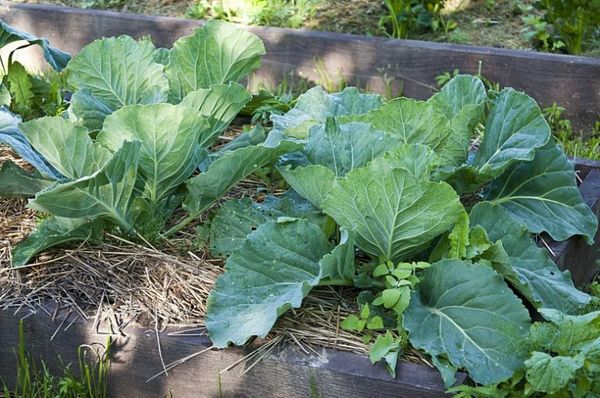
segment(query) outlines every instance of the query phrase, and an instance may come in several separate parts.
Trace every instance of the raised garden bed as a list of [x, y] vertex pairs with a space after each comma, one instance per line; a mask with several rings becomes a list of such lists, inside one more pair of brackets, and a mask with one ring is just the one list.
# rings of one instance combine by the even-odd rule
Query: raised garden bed
[[[567, 109], [565, 116], [571, 119], [576, 129], [589, 130], [598, 119], [600, 111], [600, 59], [522, 51], [406, 40], [398, 40], [342, 34], [274, 28], [248, 27], [265, 42], [267, 53], [263, 60], [263, 66], [256, 74], [257, 79], [273, 85], [292, 72], [313, 81], [321, 80], [314, 62], [320, 60], [332, 79], [338, 79], [340, 75], [351, 85], [368, 86], [370, 90], [385, 92], [384, 74], [391, 79], [394, 94], [402, 87], [405, 96], [423, 99], [430, 97], [435, 87], [435, 76], [458, 68], [463, 73], [476, 73], [480, 65], [484, 76], [503, 85], [527, 92], [543, 106], [549, 106], [555, 102]], [[50, 39], [55, 46], [75, 54], [85, 45], [97, 38], [125, 34], [135, 37], [150, 36], [156, 45], [168, 47], [179, 37], [189, 34], [203, 22], [165, 17], [152, 17], [105, 11], [87, 10], [42, 5], [6, 4], [0, 10], [0, 18], [20, 29]]]
[[[219, 211], [222, 232], [228, 223], [240, 214], [244, 217], [254, 211], [263, 219], [246, 225], [251, 232], [241, 231], [240, 245], [232, 249], [233, 235], [226, 235], [227, 241], [218, 248], [212, 239], [220, 233], [217, 228], [211, 230], [212, 255], [229, 254], [225, 276], [218, 281], [210, 299], [203, 291], [201, 303], [196, 301], [198, 306], [208, 303], [201, 311], [191, 308], [202, 317], [207, 307], [206, 325], [215, 347], [225, 347], [231, 342], [241, 346], [253, 335], [265, 336], [283, 309], [300, 306], [299, 301], [315, 286], [315, 296], [320, 292], [316, 286], [357, 286], [390, 290], [399, 296], [408, 294], [412, 301], [402, 308], [399, 297], [386, 308], [395, 315], [392, 322], [412, 317], [412, 327], [426, 311], [446, 316], [464, 335], [463, 342], [470, 338], [466, 330], [474, 328], [474, 322], [493, 322], [492, 333], [502, 333], [496, 326], [500, 317], [511, 325], [503, 326], [510, 346], [492, 348], [500, 356], [492, 356], [474, 342], [475, 352], [486, 352], [485, 361], [488, 369], [477, 375], [478, 367], [461, 357], [453, 363], [468, 369], [472, 378], [482, 384], [505, 380], [519, 365], [520, 357], [509, 349], [525, 337], [530, 315], [522, 302], [505, 283], [503, 277], [511, 281], [515, 290], [522, 294], [522, 300], [538, 308], [547, 304], [570, 312], [580, 310], [591, 299], [574, 288], [567, 276], [561, 274], [528, 237], [527, 230], [534, 232], [546, 231], [561, 240], [574, 235], [586, 236], [589, 243], [593, 242], [600, 210], [600, 169], [596, 163], [585, 162], [578, 164], [580, 197], [575, 186], [572, 167], [561, 150], [551, 140], [550, 131], [534, 101], [526, 95], [507, 89], [489, 96], [480, 80], [471, 76], [460, 76], [429, 102], [416, 102], [407, 98], [382, 104], [380, 98], [351, 89], [342, 93], [329, 94], [317, 88], [306, 93], [286, 115], [272, 118], [274, 127], [263, 145], [252, 144], [233, 150], [218, 153], [218, 147], [213, 146], [224, 127], [214, 123], [216, 113], [202, 114], [209, 95], [235, 103], [228, 95], [235, 91], [243, 94], [244, 101], [235, 102], [241, 109], [250, 98], [242, 87], [234, 83], [210, 82], [207, 87], [185, 87], [186, 70], [180, 69], [188, 60], [178, 55], [197, 51], [190, 47], [194, 42], [187, 38], [175, 45], [163, 76], [163, 69], [157, 62], [165, 63], [164, 52], [155, 52], [152, 47], [146, 56], [149, 74], [153, 69], [164, 84], [160, 87], [161, 99], [148, 105], [102, 102], [118, 96], [114, 89], [101, 100], [93, 96], [91, 90], [99, 88], [94, 83], [89, 84], [82, 76], [94, 79], [99, 74], [104, 77], [96, 68], [98, 64], [83, 54], [71, 64], [71, 83], [78, 87], [72, 98], [73, 117], [79, 124], [59, 116], [36, 119], [24, 124], [15, 124], [17, 131], [60, 170], [53, 178], [55, 182], [41, 178], [48, 189], [38, 190], [32, 206], [56, 217], [44, 220], [37, 232], [30, 235], [25, 245], [21, 243], [13, 253], [13, 264], [24, 265], [37, 253], [62, 241], [53, 241], [48, 245], [38, 238], [47, 238], [42, 228], [64, 227], [64, 218], [75, 219], [75, 231], [85, 231], [75, 236], [78, 240], [87, 240], [97, 228], [106, 230], [106, 237], [129, 244], [133, 251], [125, 254], [123, 248], [108, 241], [99, 250], [92, 246], [81, 248], [83, 254], [98, 250], [89, 257], [98, 257], [108, 269], [132, 266], [146, 255], [154, 256], [164, 263], [174, 262], [171, 275], [164, 277], [165, 285], [171, 285], [170, 276], [186, 279], [190, 267], [180, 268], [176, 258], [154, 248], [138, 231], [146, 232], [165, 245], [163, 249], [176, 251], [182, 249], [163, 238], [172, 236], [197, 218], [237, 182], [252, 172], [288, 153], [305, 153], [306, 162], [317, 148], [331, 150], [332, 164], [325, 155], [309, 166], [297, 162], [294, 168], [279, 163], [278, 170], [293, 188], [316, 207], [304, 204], [301, 211], [294, 206], [303, 201], [297, 197], [271, 198], [280, 204], [285, 201], [292, 210], [275, 207], [262, 200], [257, 203], [230, 201], [229, 206], [247, 206], [237, 214], [227, 214], [225, 204]], [[167, 329], [167, 332], [130, 325], [131, 319], [112, 324], [111, 334], [119, 337], [115, 341], [112, 387], [115, 395], [131, 395], [168, 394], [171, 390], [176, 395], [261, 395], [304, 396], [308, 395], [395, 396], [402, 393], [413, 396], [442, 396], [444, 391], [440, 376], [432, 369], [413, 363], [402, 363], [396, 366], [396, 359], [384, 358], [399, 372], [399, 377], [391, 380], [380, 367], [372, 367], [365, 356], [341, 352], [334, 349], [307, 348], [297, 341], [296, 349], [288, 347], [279, 352], [265, 349], [278, 340], [274, 339], [261, 347], [260, 361], [244, 362], [246, 352], [238, 349], [223, 351], [210, 350], [211, 345], [202, 333]], [[4, 313], [0, 315], [4, 329], [16, 330], [19, 317], [29, 318], [28, 340], [33, 342], [33, 351], [37, 353], [52, 345], [46, 344], [42, 350], [34, 347], [48, 339], [60, 342], [64, 339], [75, 345], [101, 342], [107, 334], [98, 333], [98, 316], [92, 321], [79, 323], [77, 317], [71, 318], [69, 312], [77, 309], [77, 300], [68, 302], [68, 313], [63, 315], [63, 309], [48, 307], [45, 302], [25, 303], [30, 312]], [[585, 284], [594, 277], [597, 246], [586, 247], [579, 237], [557, 245], [541, 234], [537, 244], [548, 248], [559, 264], [571, 270], [577, 283]], [[187, 187], [183, 210], [188, 214], [159, 237], [134, 225], [147, 228], [148, 224], [135, 224], [143, 216], [152, 216], [143, 205], [146, 199], [157, 209], [167, 206], [161, 198], [171, 198], [185, 180]], [[537, 289], [531, 279], [516, 280], [511, 258], [520, 258], [507, 243], [505, 252], [502, 239], [518, 234], [525, 239], [513, 243], [515, 248], [524, 242], [530, 255], [525, 260], [532, 260], [548, 271], [550, 288]], [[501, 204], [508, 202], [541, 200], [568, 207], [567, 218], [559, 220], [543, 216], [554, 211], [547, 205], [529, 218], [512, 209], [504, 209]], [[315, 101], [315, 97], [320, 101], [349, 101], [348, 113], [339, 115], [339, 119], [323, 117], [327, 112], [311, 115], [314, 119], [303, 120], [296, 115], [306, 110], [307, 101]], [[61, 142], [68, 150], [76, 138], [87, 145], [84, 157], [65, 158], [53, 140], [63, 137], [58, 133], [69, 137]], [[175, 370], [171, 378], [152, 378], [171, 360], [197, 353], [195, 361]], [[331, 179], [331, 191], [319, 188], [310, 190], [317, 180], [303, 179], [301, 173], [311, 166]], [[464, 312], [482, 309], [487, 313], [478, 318], [471, 315], [465, 325], [458, 325], [443, 311], [447, 308], [458, 308]], [[368, 191], [368, 205], [360, 205], [373, 215], [360, 214], [359, 206], [352, 203], [365, 194], [350, 191], [353, 186], [378, 187], [386, 183], [394, 188], [389, 191], [385, 188]], [[440, 302], [441, 297], [454, 288], [443, 287], [447, 281], [461, 283], [477, 282], [480, 286], [470, 285], [466, 296], [449, 295], [454, 302]], [[210, 289], [221, 269], [223, 262], [215, 258], [210, 271], [211, 258], [199, 258], [189, 249], [188, 255], [204, 265], [214, 276], [202, 289]], [[209, 37], [221, 39], [221, 34], [232, 34], [231, 28], [217, 23], [200, 30], [194, 39]], [[63, 257], [44, 259], [34, 265], [27, 277], [34, 277], [36, 267], [66, 259], [82, 262], [77, 250], [66, 250]], [[377, 244], [368, 246], [371, 220], [380, 224], [392, 220], [391, 228], [371, 237]], [[363, 279], [356, 278], [354, 234], [364, 241], [356, 244], [363, 250], [359, 255], [362, 270], [367, 269]], [[567, 191], [564, 196], [557, 199], [545, 197], [559, 190], [554, 179], [548, 183], [546, 171], [556, 174]], [[238, 30], [237, 35], [244, 34], [253, 57], [259, 57], [262, 50], [258, 39]], [[138, 48], [149, 45], [145, 42], [137, 43], [127, 38], [102, 42], [98, 45], [130, 46]], [[374, 330], [386, 329], [393, 340], [396, 357], [401, 346], [389, 332], [400, 324], [385, 327], [382, 318], [391, 318], [381, 309], [380, 326], [372, 326]], [[349, 223], [334, 200], [346, 196], [339, 206], [350, 206], [350, 213], [356, 211], [358, 221]], [[116, 230], [136, 239], [134, 232], [148, 246], [140, 246], [110, 234]], [[330, 346], [336, 347], [340, 321], [338, 305], [338, 315], [321, 322], [331, 329], [337, 318], [336, 333]], [[172, 128], [177, 130], [172, 136], [185, 141], [176, 147], [171, 142], [156, 145], [160, 138], [172, 133]], [[50, 130], [58, 134], [50, 136], [51, 145], [36, 145], [39, 131], [47, 134]], [[470, 226], [465, 207], [484, 198], [489, 201], [477, 204], [472, 212], [474, 226]], [[411, 255], [423, 255], [423, 246], [437, 244], [415, 263], [404, 263]], [[52, 283], [61, 288], [61, 278], [71, 271], [67, 269], [66, 273], [53, 274], [53, 279], [39, 288], [43, 289]], [[200, 162], [200, 149], [213, 152], [208, 166]], [[161, 180], [155, 171], [163, 168], [174, 167], [176, 171]], [[441, 295], [435, 303], [421, 303], [427, 294], [423, 290]], [[331, 147], [315, 145], [314, 139], [320, 139], [319, 133], [329, 137]], [[248, 291], [247, 296], [237, 297], [235, 276]], [[567, 290], [566, 298], [553, 296], [555, 282]], [[2, 347], [14, 347], [17, 335], [9, 333], [1, 336], [8, 341]], [[396, 235], [401, 225], [410, 221], [410, 233], [405, 237]], [[402, 122], [398, 128], [386, 124], [386, 120], [397, 121], [394, 112], [400, 112]], [[73, 161], [83, 160], [95, 172], [72, 166]], [[485, 134], [481, 140], [482, 119], [488, 104], [492, 107], [486, 117]], [[359, 152], [366, 144], [362, 137], [372, 140], [369, 152], [365, 157]], [[414, 116], [412, 129], [406, 128], [404, 115], [412, 112]], [[151, 265], [138, 275], [150, 279], [155, 267]], [[1, 367], [10, 369], [10, 353], [0, 359]], [[139, 187], [140, 180], [148, 184], [150, 196], [146, 197]], [[162, 232], [171, 213], [161, 220], [159, 216], [154, 221], [163, 222], [155, 233]], [[398, 221], [398, 215], [408, 209], [414, 212], [405, 220]], [[419, 333], [404, 324], [411, 336], [420, 338], [428, 332]], [[426, 128], [421, 126], [423, 112], [431, 112]], [[433, 354], [436, 361], [449, 361], [443, 357], [449, 350]], [[474, 307], [479, 294], [485, 299], [484, 308]], [[498, 367], [502, 363], [502, 377], [494, 375], [493, 364]], [[175, 149], [194, 149], [175, 158]], [[36, 161], [36, 153], [26, 148], [23, 153]], [[497, 177], [494, 185], [484, 192], [481, 187]], [[241, 74], [220, 77], [227, 81], [240, 79]], [[264, 310], [255, 306], [257, 298], [269, 306]], [[495, 309], [496, 301], [489, 301], [500, 296], [505, 304]], [[215, 119], [228, 125], [234, 115]], [[170, 101], [186, 103], [179, 106], [166, 103], [167, 88]], [[279, 285], [285, 285], [284, 290], [265, 296]], [[297, 293], [288, 285], [301, 285], [300, 299]], [[293, 320], [296, 312], [289, 312], [282, 322]], [[138, 161], [143, 155], [149, 161], [138, 168]], [[457, 271], [443, 275], [445, 266], [452, 267]], [[134, 295], [135, 284], [129, 284], [127, 293]], [[338, 135], [339, 143], [330, 138], [343, 130], [346, 135]], [[474, 162], [470, 160], [469, 150], [477, 151]], [[384, 296], [379, 296], [369, 305], [378, 306], [386, 302], [375, 303]], [[112, 57], [121, 55], [117, 50], [105, 52]], [[125, 133], [131, 133], [135, 139], [125, 142]], [[367, 255], [381, 263], [367, 264]], [[500, 219], [505, 223], [502, 230], [494, 224]], [[491, 240], [486, 231], [503, 237]], [[454, 239], [452, 234], [466, 234], [467, 238]], [[119, 256], [128, 256], [129, 262], [118, 262]], [[244, 304], [250, 314], [244, 324]], [[202, 374], [201, 386], [196, 385], [197, 374]], [[264, 265], [265, 269], [253, 270], [253, 264]], [[306, 122], [315, 124], [308, 135]], [[300, 270], [299, 281], [293, 279], [295, 270]], [[72, 237], [59, 230], [58, 238]], [[234, 180], [225, 186], [220, 182], [226, 178]], [[11, 295], [18, 308], [20, 296]], [[256, 158], [246, 158], [247, 154], [264, 154]], [[134, 93], [149, 94], [135, 86]], [[374, 203], [385, 203], [380, 207], [372, 207], [371, 196]], [[158, 355], [147, 355], [155, 346]], [[338, 223], [329, 233], [330, 221]], [[90, 136], [90, 131], [102, 129], [97, 135]], [[383, 138], [387, 149], [394, 147], [392, 151], [384, 152]], [[439, 178], [450, 183], [435, 182], [433, 178]], [[331, 241], [339, 239], [339, 244], [334, 248]], [[67, 359], [69, 349], [60, 351]], [[340, 145], [341, 151], [333, 151], [334, 145]], [[400, 184], [395, 178], [402, 179], [401, 190], [396, 189]], [[179, 284], [179, 289], [185, 292], [187, 286]], [[466, 377], [459, 372], [458, 383]], [[88, 74], [90, 64], [96, 73]], [[212, 72], [205, 61], [207, 75]], [[249, 372], [239, 375], [244, 366]], [[440, 321], [439, 339], [443, 340]], [[372, 135], [360, 135], [367, 129]], [[502, 217], [491, 216], [497, 210]], [[345, 238], [344, 227], [351, 232]], [[462, 102], [470, 95], [471, 103]], [[439, 124], [429, 128], [432, 120]], [[413, 237], [415, 224], [419, 232]], [[99, 313], [104, 299], [102, 291]], [[157, 301], [164, 302], [164, 297], [156, 297]], [[245, 67], [253, 69], [254, 61]], [[476, 131], [479, 137], [470, 141]], [[420, 260], [428, 258], [433, 265]], [[416, 356], [422, 362], [428, 362], [425, 358]], [[415, 346], [430, 351], [410, 340]], [[97, 96], [107, 93], [99, 89]], [[237, 170], [221, 169], [221, 165]], [[200, 106], [193, 101], [200, 97]], [[592, 211], [581, 203], [582, 198]], [[133, 198], [140, 199], [133, 207]], [[197, 167], [202, 169], [200, 175], [195, 171]], [[135, 218], [127, 211], [137, 212]], [[145, 305], [153, 306], [151, 298]], [[358, 150], [355, 163], [355, 143]], [[505, 173], [517, 161], [521, 162]], [[568, 205], [563, 204], [562, 199], [570, 201]], [[229, 319], [239, 319], [239, 325]], [[430, 267], [430, 271], [416, 272]], [[96, 108], [85, 108], [91, 103]], [[168, 181], [174, 174], [175, 182]], [[516, 184], [505, 192], [505, 187]], [[112, 300], [121, 299], [111, 294]], [[294, 335], [290, 331], [290, 338], [295, 341]], [[243, 363], [237, 368], [233, 366], [239, 362]], [[345, 116], [353, 117], [349, 123]], [[531, 186], [522, 188], [532, 180]], [[217, 193], [210, 194], [214, 186]], [[99, 109], [103, 111], [98, 121]], [[151, 112], [156, 116], [146, 118]], [[349, 156], [344, 150], [349, 146]], [[108, 80], [103, 81], [111, 89]], [[197, 113], [189, 112], [197, 107]], [[93, 265], [86, 264], [94, 272]], [[376, 281], [384, 277], [386, 282]], [[51, 344], [59, 348], [63, 344]], [[502, 362], [505, 354], [508, 362]], [[324, 217], [322, 210], [331, 218]], [[29, 221], [33, 224], [32, 212]], [[82, 202], [93, 205], [82, 206]], [[299, 257], [301, 265], [295, 262]], [[198, 299], [192, 294], [191, 300]]]

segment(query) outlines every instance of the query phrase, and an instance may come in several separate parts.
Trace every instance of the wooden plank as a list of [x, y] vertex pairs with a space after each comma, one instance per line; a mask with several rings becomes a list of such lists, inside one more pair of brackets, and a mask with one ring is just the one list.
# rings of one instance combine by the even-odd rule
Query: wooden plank
[[[169, 372], [169, 377], [161, 376], [149, 382], [145, 381], [162, 370], [155, 332], [151, 329], [146, 330], [138, 326], [130, 326], [125, 330], [127, 337], [116, 337], [113, 347], [113, 357], [109, 385], [109, 396], [120, 397], [156, 397], [167, 396], [171, 392], [176, 397], [283, 397], [287, 398], [322, 397], [418, 397], [445, 397], [442, 381], [437, 371], [426, 366], [404, 362], [398, 364], [396, 380], [392, 379], [381, 365], [372, 366], [367, 357], [345, 352], [323, 349], [320, 356], [305, 356], [290, 347], [268, 356], [247, 372], [248, 364], [243, 363], [219, 376], [219, 371], [241, 360], [247, 352], [237, 348], [208, 351]], [[58, 354], [66, 362], [76, 363], [75, 349], [82, 344], [105, 344], [106, 336], [93, 332], [91, 323], [77, 322], [64, 330], [69, 321], [64, 322], [60, 317], [53, 322], [44, 312], [25, 317], [25, 337], [28, 349], [38, 358], [43, 358], [51, 369], [61, 369]], [[0, 313], [0, 376], [8, 381], [14, 380], [15, 366], [14, 350], [18, 341], [18, 321], [25, 313], [13, 314], [6, 311]], [[166, 364], [210, 347], [207, 337], [175, 337], [169, 334], [173, 328], [160, 333], [161, 348]], [[54, 340], [49, 339], [56, 333]]]
[[[320, 59], [333, 80], [342, 75], [350, 83], [381, 92], [385, 90], [384, 75], [393, 79], [392, 87], [397, 91], [402, 85], [406, 96], [424, 99], [431, 95], [435, 76], [454, 69], [467, 73], [476, 73], [481, 62], [482, 73], [490, 79], [526, 92], [532, 96], [543, 106], [548, 106], [555, 102], [567, 108], [566, 116], [572, 119], [575, 128], [589, 130], [600, 115], [600, 59], [562, 55], [438, 43], [406, 40], [401, 40], [322, 32], [273, 28], [247, 27], [264, 40], [268, 52], [255, 78], [272, 85], [292, 72], [313, 81], [321, 80], [314, 61]], [[49, 38], [53, 44], [74, 54], [84, 45], [99, 37], [127, 34], [137, 37], [150, 36], [158, 46], [169, 46], [179, 37], [188, 34], [201, 25], [200, 21], [161, 17], [153, 17], [104, 11], [76, 9], [43, 5], [7, 4], [0, 11], [0, 18], [20, 29]]]

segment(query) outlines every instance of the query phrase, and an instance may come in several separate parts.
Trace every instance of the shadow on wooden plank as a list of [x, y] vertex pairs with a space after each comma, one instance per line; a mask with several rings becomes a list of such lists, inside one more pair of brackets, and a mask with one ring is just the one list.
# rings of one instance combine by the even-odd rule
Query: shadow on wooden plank
[[[600, 114], [600, 59], [522, 51], [407, 40], [399, 40], [343, 34], [275, 28], [248, 27], [265, 41], [267, 52], [256, 78], [273, 85], [291, 72], [315, 82], [321, 80], [314, 61], [321, 60], [327, 71], [334, 79], [341, 75], [350, 84], [385, 93], [384, 75], [393, 78], [392, 91], [397, 93], [402, 86], [405, 96], [423, 99], [429, 97], [435, 88], [435, 76], [458, 68], [462, 73], [476, 73], [481, 62], [482, 72], [490, 80], [527, 92], [543, 106], [549, 106], [555, 102], [566, 108], [566, 117], [572, 119], [575, 129], [590, 130]], [[104, 11], [75, 9], [43, 5], [7, 4], [0, 11], [0, 18], [20, 29], [48, 37], [55, 46], [74, 53], [86, 44], [100, 37], [127, 34], [135, 37], [150, 36], [158, 46], [168, 47], [179, 37], [189, 34], [201, 25], [200, 21], [161, 17], [144, 16]]]

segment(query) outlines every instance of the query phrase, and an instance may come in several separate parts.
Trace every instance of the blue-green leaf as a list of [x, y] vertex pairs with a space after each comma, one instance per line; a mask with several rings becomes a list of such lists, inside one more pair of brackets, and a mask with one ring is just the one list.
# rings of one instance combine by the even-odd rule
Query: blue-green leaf
[[474, 161], [474, 165], [482, 175], [490, 176], [489, 180], [499, 175], [511, 165], [520, 161], [533, 161], [536, 149], [544, 146], [550, 138], [550, 129], [542, 114], [540, 109], [535, 100], [525, 94], [516, 91], [510, 88], [506, 88], [500, 92], [493, 103], [491, 112], [486, 121], [484, 137], [480, 145]]
[[500, 205], [521, 223], [525, 224], [531, 233], [547, 232], [553, 239], [560, 241], [575, 235], [583, 235], [589, 244], [593, 243], [598, 224], [597, 218], [590, 208], [584, 203], [576, 183], [573, 163], [555, 143], [551, 141], [546, 147], [536, 150], [535, 158], [530, 162], [518, 164], [512, 167], [500, 177], [493, 181], [486, 193], [486, 198], [493, 203]]
[[299, 220], [292, 222], [279, 223], [272, 221], [263, 224], [250, 234], [239, 249], [227, 261], [225, 274], [218, 279], [207, 303], [207, 314], [205, 323], [214, 346], [218, 348], [224, 348], [230, 343], [242, 345], [252, 336], [265, 337], [279, 316], [289, 309], [299, 307], [303, 299], [320, 280], [321, 267], [318, 261], [331, 250], [328, 240], [319, 227], [305, 220]]
[[483, 384], [492, 384], [508, 379], [514, 372], [522, 367], [525, 354], [523, 340], [529, 328], [530, 321], [528, 311], [495, 271], [486, 266], [458, 260], [444, 260], [434, 264], [421, 275], [421, 280], [411, 299], [410, 305], [404, 312], [403, 325], [409, 333], [409, 340], [414, 347], [424, 350], [432, 356], [445, 356], [456, 367], [465, 368], [475, 382]]
[[502, 275], [524, 296], [537, 306], [557, 309], [567, 313], [572, 313], [576, 312], [590, 301], [589, 295], [575, 288], [568, 272], [562, 272], [550, 258], [545, 250], [538, 247], [528, 233], [524, 226], [510, 216], [508, 212], [501, 207], [487, 202], [481, 202], [471, 210], [470, 217], [472, 225], [480, 225], [487, 231], [489, 238], [492, 242], [501, 241], [511, 263], [504, 266], [498, 263], [497, 271]]
[[265, 54], [265, 49], [261, 40], [252, 33], [241, 29], [232, 24], [219, 21], [210, 21], [190, 36], [182, 37], [175, 42], [170, 52], [169, 61], [165, 70], [170, 85], [169, 100], [176, 103], [183, 99], [190, 92], [211, 87], [212, 85], [238, 81], [260, 66], [261, 57]]

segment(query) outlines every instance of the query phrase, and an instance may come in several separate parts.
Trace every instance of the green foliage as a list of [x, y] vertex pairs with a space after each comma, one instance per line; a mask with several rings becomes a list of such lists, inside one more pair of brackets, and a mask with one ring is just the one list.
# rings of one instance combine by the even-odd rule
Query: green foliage
[[[566, 109], [553, 102], [552, 106], [543, 109], [544, 115], [550, 126], [555, 138], [563, 148], [565, 153], [576, 158], [580, 158], [596, 160], [600, 160], [600, 129], [594, 129], [589, 137], [584, 137], [582, 133], [577, 133], [574, 131], [570, 120], [566, 119], [563, 115]], [[596, 123], [600, 125], [600, 121]]]
[[[560, 52], [565, 47], [565, 43], [561, 40], [553, 36], [551, 27], [543, 17], [533, 14], [528, 14], [521, 17], [522, 20], [525, 26], [522, 30], [524, 37], [533, 44], [534, 47], [548, 52]], [[533, 9], [533, 6], [529, 6], [524, 9], [525, 12], [531, 13]]]
[[[347, 317], [340, 326], [364, 335], [372, 343], [371, 361], [383, 361], [393, 375], [400, 354], [408, 344], [429, 354], [449, 387], [461, 368], [476, 382], [516, 389], [526, 380], [527, 391], [552, 392], [575, 386], [584, 391], [596, 375], [593, 316], [574, 317], [590, 301], [533, 241], [530, 234], [545, 232], [559, 241], [579, 234], [592, 243], [598, 221], [577, 190], [572, 163], [553, 141], [549, 125], [533, 99], [512, 89], [489, 88], [476, 76], [455, 75], [427, 102], [401, 98], [384, 102], [380, 96], [348, 88], [332, 94], [317, 86], [289, 103], [263, 93], [256, 101], [236, 82], [258, 67], [264, 47], [257, 37], [220, 22], [212, 22], [167, 50], [123, 36], [93, 42], [68, 65], [70, 83], [76, 90], [66, 116], [42, 117], [25, 123], [5, 109], [0, 109], [0, 137], [41, 172], [32, 175], [10, 164], [0, 171], [7, 194], [16, 195], [15, 185], [23, 181], [22, 193], [38, 191], [29, 206], [50, 215], [12, 252], [14, 265], [23, 265], [40, 251], [63, 242], [100, 239], [103, 229], [151, 241], [166, 238], [188, 225], [244, 177], [273, 163], [292, 191], [280, 198], [270, 197], [257, 204], [247, 199], [226, 201], [199, 234], [208, 236], [214, 256], [228, 256], [225, 268], [207, 302], [206, 328], [215, 346], [242, 345], [254, 336], [266, 336], [281, 314], [299, 305], [315, 286], [354, 286], [363, 289], [357, 298], [360, 313]], [[210, 150], [220, 134], [243, 109], [264, 119], [268, 112], [273, 126], [267, 135], [262, 125], [250, 130], [215, 151]], [[30, 88], [15, 73], [15, 88], [1, 91], [2, 102], [28, 100]], [[531, 319], [524, 303], [550, 320], [528, 334]], [[176, 210], [188, 213], [179, 221], [169, 222]], [[476, 394], [477, 389], [462, 388], [461, 394]], [[569, 367], [569, 372], [556, 376], [558, 367]], [[550, 122], [566, 129], [555, 117]]]
[[577, 316], [567, 315], [555, 310], [541, 309], [541, 313], [548, 322], [536, 322], [531, 327], [528, 341], [531, 351], [524, 363], [524, 368], [508, 380], [499, 384], [479, 387], [460, 386], [450, 389], [449, 392], [458, 392], [460, 397], [506, 397], [529, 396], [582, 397], [593, 397], [600, 393], [600, 386], [597, 382], [600, 378], [600, 312], [593, 312]]
[[[552, 36], [545, 40], [550, 40], [554, 43], [564, 43], [569, 54], [581, 54], [597, 31], [600, 25], [600, 3], [596, 0], [539, 0], [535, 5], [544, 12], [543, 17], [543, 21], [552, 27]], [[552, 49], [559, 48], [556, 44], [552, 44]]]
[[302, 27], [304, 23], [315, 15], [317, 6], [321, 4], [321, 0], [245, 0], [241, 1], [221, 0], [217, 1], [213, 0], [199, 0], [190, 6], [187, 12], [188, 18], [201, 19], [205, 19], [210, 18], [239, 23], [292, 28], [298, 28]]
[[[29, 206], [51, 215], [29, 238], [16, 246], [13, 252], [13, 265], [23, 265], [39, 252], [55, 245], [78, 240], [97, 240], [104, 229], [117, 228], [116, 232], [153, 241], [174, 233], [196, 218], [241, 179], [276, 160], [280, 155], [300, 149], [300, 145], [286, 139], [271, 145], [263, 145], [260, 136], [237, 142], [210, 155], [209, 149], [252, 96], [235, 81], [244, 77], [259, 65], [265, 47], [256, 36], [221, 22], [211, 22], [190, 36], [179, 39], [171, 50], [158, 49], [147, 39], [137, 41], [127, 36], [98, 40], [85, 47], [67, 66], [69, 84], [75, 89], [66, 118], [62, 116], [44, 117], [19, 124], [20, 118], [0, 109], [0, 138], [40, 171], [41, 175], [28, 173], [9, 164], [1, 171], [3, 194], [13, 196], [36, 194]], [[19, 105], [36, 97], [21, 66], [13, 63], [15, 68], [8, 85], [10, 97]], [[165, 233], [164, 227], [174, 211], [181, 206], [188, 212], [187, 216]], [[199, 167], [204, 172], [193, 177]], [[176, 104], [165, 103], [169, 99]]]
[[19, 340], [16, 349], [16, 377], [11, 390], [7, 385], [5, 380], [0, 379], [2, 383], [0, 394], [6, 397], [35, 398], [52, 398], [56, 397], [73, 398], [85, 397], [96, 398], [107, 398], [107, 392], [110, 364], [111, 339], [108, 339], [103, 351], [87, 346], [81, 346], [77, 348], [78, 360], [78, 376], [73, 371], [70, 364], [64, 367], [62, 376], [53, 375], [42, 360], [40, 368], [36, 358], [26, 351], [24, 327], [24, 323], [21, 319], [19, 326]]
[[380, 27], [385, 33], [391, 37], [399, 39], [405, 39], [414, 34], [424, 31], [441, 31], [447, 33], [457, 27], [457, 23], [444, 17], [441, 13], [444, 6], [445, 0], [383, 0], [388, 14], [380, 19], [379, 23]]
[[[228, 246], [230, 268], [218, 282], [208, 306], [209, 317], [219, 322], [207, 323], [209, 332], [220, 345], [230, 341], [245, 342], [253, 334], [263, 336], [284, 308], [295, 307], [313, 285], [354, 285], [365, 290], [359, 296], [359, 312], [344, 319], [341, 327], [364, 335], [364, 340], [373, 342], [371, 360], [384, 360], [391, 373], [406, 342], [429, 353], [449, 387], [454, 381], [454, 373], [461, 367], [478, 383], [499, 383], [523, 372], [529, 352], [525, 341], [530, 320], [528, 312], [507, 284], [515, 288], [530, 305], [575, 313], [588, 304], [589, 296], [575, 289], [568, 273], [561, 273], [529, 235], [543, 230], [560, 239], [579, 234], [590, 238], [598, 225], [575, 188], [573, 167], [551, 140], [550, 129], [532, 98], [511, 89], [487, 93], [483, 82], [475, 77], [459, 75], [451, 79], [440, 92], [427, 101], [396, 99], [382, 104], [380, 99], [348, 89], [331, 95], [316, 87], [299, 97], [294, 108], [283, 115], [272, 115], [273, 127], [265, 143], [275, 144], [291, 138], [302, 145], [298, 151], [281, 157], [277, 169], [293, 189], [312, 204], [317, 214], [321, 211], [335, 221], [340, 232], [325, 236], [331, 252], [323, 257], [324, 249], [304, 250], [305, 245], [322, 236], [323, 227], [313, 213], [289, 216], [278, 211], [260, 211], [257, 204], [234, 202], [220, 210], [212, 224], [225, 227], [212, 237], [213, 248]], [[313, 256], [301, 290], [295, 272], [286, 272], [288, 261], [304, 259], [310, 252]], [[298, 231], [288, 231], [277, 223], [298, 223], [298, 217], [311, 229], [310, 237]], [[270, 253], [270, 242], [278, 242], [278, 250], [290, 248], [295, 240], [295, 251], [285, 258]], [[263, 264], [260, 275], [248, 271], [252, 258]], [[295, 293], [270, 289], [272, 282], [295, 288]], [[360, 262], [355, 269], [352, 245], [360, 249]], [[480, 141], [479, 151], [472, 153], [471, 142], [476, 135]], [[544, 170], [551, 170], [559, 182], [549, 181]], [[526, 214], [511, 206], [513, 202], [530, 209]], [[253, 296], [268, 287], [268, 299]], [[561, 212], [560, 220], [547, 215], [546, 211]], [[471, 209], [464, 207], [463, 203], [482, 202]], [[541, 206], [548, 199], [555, 208]], [[261, 286], [245, 293], [245, 286]], [[233, 246], [226, 240], [230, 232]], [[422, 262], [428, 255], [432, 263]]]

